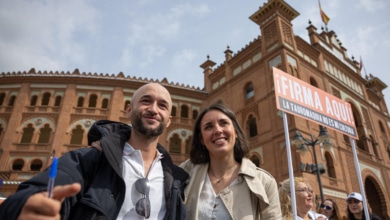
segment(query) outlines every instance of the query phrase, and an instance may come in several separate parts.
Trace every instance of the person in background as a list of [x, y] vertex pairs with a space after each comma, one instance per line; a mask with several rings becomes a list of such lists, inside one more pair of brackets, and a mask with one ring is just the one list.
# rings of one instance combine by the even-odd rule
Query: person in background
[[[347, 214], [348, 220], [366, 220], [364, 209], [362, 196], [361, 194], [356, 192], [353, 192], [349, 194], [346, 201], [347, 201]], [[370, 220], [381, 220], [381, 218], [373, 213], [370, 213]]]
[[49, 175], [47, 170], [20, 185], [17, 192], [6, 199], [0, 206], [0, 219], [75, 219], [79, 220], [98, 219], [185, 219], [185, 207], [182, 199], [185, 183], [189, 175], [181, 168], [173, 164], [168, 152], [158, 142], [161, 133], [170, 125], [171, 119], [172, 100], [168, 90], [158, 83], [150, 83], [142, 86], [134, 92], [131, 103], [127, 108], [126, 112], [131, 120], [132, 127], [126, 124], [105, 120], [94, 122], [88, 134], [89, 144], [95, 147], [83, 148], [66, 153], [58, 159], [58, 169], [52, 198], [48, 198], [46, 190]]
[[[313, 205], [313, 200], [314, 196], [313, 191], [309, 184], [306, 182], [304, 178], [300, 177], [294, 177], [295, 194], [296, 196], [297, 220], [325, 220], [326, 216], [317, 213], [312, 211]], [[290, 179], [287, 179], [280, 183], [279, 192], [280, 201], [282, 210], [283, 220], [290, 220], [294, 219], [293, 216], [291, 195], [290, 188]]]
[[342, 220], [337, 203], [332, 199], [328, 198], [329, 199], [325, 199], [320, 206], [318, 212], [324, 215], [329, 219], [327, 220]]
[[280, 204], [278, 197], [277, 183], [273, 177], [269, 173], [264, 170], [259, 168], [247, 158], [249, 151], [249, 146], [247, 141], [235, 115], [231, 109], [222, 103], [215, 103], [204, 109], [200, 114], [195, 123], [194, 128], [192, 144], [192, 148], [190, 152], [190, 159], [184, 162], [180, 166], [190, 173], [190, 180], [185, 190], [185, 203], [187, 207], [187, 219], [193, 220], [196, 219], [213, 219], [226, 220], [231, 219], [240, 220], [265, 219], [263, 220], [273, 219], [277, 220], [281, 219]]

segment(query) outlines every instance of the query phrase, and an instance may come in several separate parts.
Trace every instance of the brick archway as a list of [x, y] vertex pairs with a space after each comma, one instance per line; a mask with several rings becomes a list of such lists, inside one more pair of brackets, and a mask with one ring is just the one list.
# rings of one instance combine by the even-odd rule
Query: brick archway
[[368, 206], [371, 212], [374, 213], [379, 216], [383, 219], [390, 219], [389, 211], [387, 207], [388, 202], [388, 198], [386, 198], [382, 182], [372, 171], [365, 169], [364, 169], [362, 173], [362, 176], [365, 193]]

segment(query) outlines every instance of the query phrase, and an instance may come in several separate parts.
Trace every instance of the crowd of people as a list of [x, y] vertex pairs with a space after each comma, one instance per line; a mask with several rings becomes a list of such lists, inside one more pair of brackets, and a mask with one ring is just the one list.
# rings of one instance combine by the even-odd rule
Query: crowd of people
[[[325, 199], [316, 213], [313, 208], [314, 200], [313, 189], [303, 177], [294, 177], [297, 216], [293, 216], [290, 182], [289, 178], [283, 181], [279, 185], [271, 174], [257, 166], [249, 160], [250, 147], [234, 113], [229, 107], [221, 103], [215, 103], [205, 108], [198, 117], [194, 125], [192, 144], [189, 159], [178, 166], [173, 163], [169, 154], [159, 142], [159, 137], [171, 123], [172, 99], [167, 89], [158, 83], [148, 83], [134, 92], [131, 103], [127, 107], [126, 112], [131, 121], [131, 126], [123, 123], [105, 120], [94, 122], [88, 134], [89, 147], [68, 152], [59, 158], [55, 184], [50, 197], [47, 191], [47, 185], [49, 178], [49, 170], [44, 171], [19, 185], [17, 192], [5, 199], [0, 206], [0, 219], [138, 219], [232, 219], [249, 220], [256, 219], [341, 220], [340, 210], [333, 199]], [[347, 196], [347, 219], [365, 219], [361, 195], [355, 192]], [[376, 220], [381, 218], [371, 213], [371, 219]]]

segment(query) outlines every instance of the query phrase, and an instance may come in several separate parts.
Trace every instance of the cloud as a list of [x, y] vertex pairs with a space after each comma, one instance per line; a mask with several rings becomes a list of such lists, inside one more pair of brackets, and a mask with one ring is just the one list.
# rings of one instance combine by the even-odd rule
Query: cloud
[[387, 5], [386, 1], [382, 0], [361, 0], [360, 3], [361, 6], [366, 10], [370, 12], [374, 12], [376, 11], [383, 10], [386, 6]]
[[80, 1], [74, 0], [70, 2], [54, 1], [34, 1], [17, 0], [13, 1], [2, 1], [1, 6], [1, 11], [0, 27], [2, 30], [0, 37], [0, 43], [2, 51], [0, 58], [0, 65], [5, 71], [19, 69], [28, 69], [33, 66], [45, 69], [57, 68], [62, 65], [66, 66], [64, 59], [71, 63], [76, 63], [83, 62], [87, 52], [79, 41], [86, 35], [95, 36], [97, 32], [97, 25], [94, 23], [98, 21], [96, 11], [85, 1]]

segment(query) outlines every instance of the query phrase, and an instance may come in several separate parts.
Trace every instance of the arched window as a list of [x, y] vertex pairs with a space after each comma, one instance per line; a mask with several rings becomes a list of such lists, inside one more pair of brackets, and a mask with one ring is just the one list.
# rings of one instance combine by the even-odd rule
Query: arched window
[[15, 171], [21, 171], [24, 165], [24, 160], [20, 159], [16, 159], [16, 161], [15, 159], [12, 165], [12, 170]]
[[170, 147], [169, 149], [170, 153], [181, 153], [181, 140], [178, 135], [179, 134], [174, 134], [170, 139]]
[[84, 97], [80, 97], [78, 98], [77, 107], [83, 107], [84, 101]]
[[344, 134], [343, 133], [343, 138], [344, 142], [348, 145], [351, 145], [349, 136], [348, 136]]
[[[0, 124], [0, 138], [2, 134], [2, 133], [4, 129], [2, 126], [2, 124]], [[0, 141], [1, 141], [1, 140], [0, 139]]]
[[40, 130], [40, 134], [39, 136], [38, 143], [49, 143], [52, 130], [49, 125], [50, 124], [45, 124]]
[[44, 106], [48, 106], [49, 104], [51, 94], [49, 92], [45, 92], [47, 93], [44, 93], [42, 98], [41, 105]]
[[30, 106], [35, 106], [37, 102], [37, 97], [38, 99], [37, 95], [33, 95], [35, 96], [32, 96], [30, 102]]
[[37, 159], [36, 159], [32, 161], [30, 166], [30, 170], [33, 171], [40, 171], [43, 165], [41, 160]]
[[62, 97], [60, 96], [56, 96], [55, 101], [54, 107], [55, 106], [57, 107], [61, 105], [61, 103]]
[[108, 99], [106, 98], [105, 97], [102, 101], [102, 109], [107, 109], [108, 107]]
[[181, 108], [181, 117], [184, 118], [188, 118], [188, 107], [186, 105], [182, 105]]
[[257, 125], [256, 118], [251, 115], [250, 114], [248, 121], [249, 133], [249, 137], [253, 137], [257, 136], [258, 132], [257, 134]]
[[336, 174], [334, 166], [333, 160], [330, 154], [328, 153], [330, 152], [326, 152], [325, 154], [326, 166], [326, 170], [328, 174], [328, 176], [332, 178], [336, 178]]
[[34, 131], [35, 130], [32, 124], [28, 124], [26, 128], [23, 128], [23, 133], [20, 143], [31, 143]]
[[254, 90], [253, 85], [254, 84], [250, 83], [246, 86], [245, 92], [246, 90], [246, 99], [249, 99], [253, 97], [254, 95]]
[[318, 84], [316, 80], [312, 77], [310, 77], [310, 85], [314, 86], [314, 87], [318, 88]]
[[124, 110], [125, 112], [128, 106], [129, 105], [132, 103], [128, 100], [126, 100], [124, 104]]
[[370, 136], [371, 144], [373, 151], [374, 155], [377, 157], [379, 157], [378, 149], [377, 148], [378, 144], [375, 140], [371, 134]]
[[378, 121], [379, 126], [381, 133], [385, 135], [386, 136], [387, 136], [386, 133], [385, 129], [381, 121]]
[[193, 110], [192, 113], [192, 119], [196, 120], [198, 116], [198, 111], [197, 110]]
[[97, 103], [97, 95], [93, 94], [90, 96], [89, 103], [88, 107], [92, 108], [96, 107]]
[[176, 106], [172, 106], [172, 110], [171, 114], [172, 116], [176, 116]]
[[16, 99], [16, 96], [14, 95], [12, 95], [9, 100], [8, 105], [9, 106], [13, 106]]
[[70, 144], [75, 145], [81, 145], [82, 143], [84, 131], [81, 126], [82, 125], [77, 125], [75, 129], [72, 130], [72, 134]]
[[261, 164], [260, 159], [257, 155], [252, 155], [250, 158], [251, 161], [258, 167], [260, 167], [260, 162]]
[[3, 103], [5, 98], [5, 93], [0, 93], [0, 107]]
[[359, 139], [356, 142], [357, 147], [362, 150], [367, 151], [367, 147], [365, 142], [366, 136], [364, 132], [365, 129], [363, 127], [361, 118], [359, 112], [353, 103], [351, 103], [350, 102], [353, 115], [354, 120], [358, 135]]

